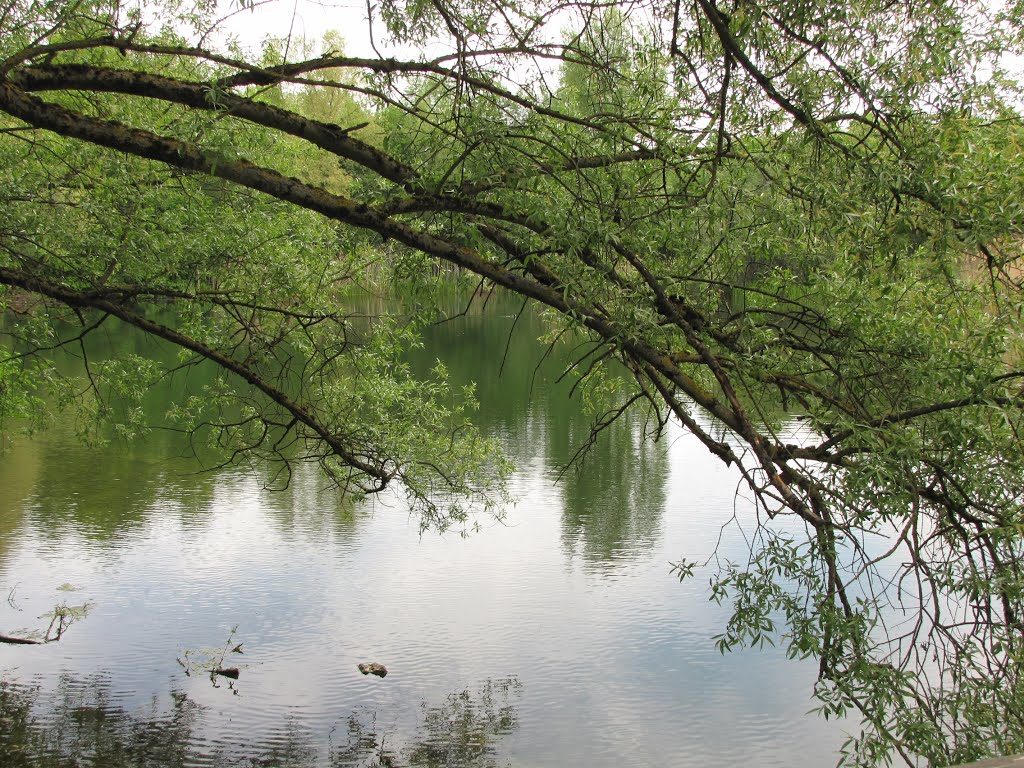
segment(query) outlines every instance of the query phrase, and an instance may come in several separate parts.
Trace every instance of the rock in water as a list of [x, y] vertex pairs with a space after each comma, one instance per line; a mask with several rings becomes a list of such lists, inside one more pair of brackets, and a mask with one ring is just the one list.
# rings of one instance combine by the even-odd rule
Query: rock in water
[[374, 662], [372, 663], [360, 663], [357, 665], [360, 672], [365, 675], [372, 674], [382, 678], [388, 674], [386, 667], [382, 664]]

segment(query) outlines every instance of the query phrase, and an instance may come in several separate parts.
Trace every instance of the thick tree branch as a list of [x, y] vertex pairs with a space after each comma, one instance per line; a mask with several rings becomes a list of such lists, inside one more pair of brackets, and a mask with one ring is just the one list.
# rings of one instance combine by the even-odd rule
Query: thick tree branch
[[74, 90], [117, 93], [167, 101], [188, 107], [232, 116], [303, 139], [331, 153], [350, 160], [397, 184], [404, 185], [416, 179], [415, 171], [376, 148], [350, 135], [348, 130], [337, 125], [311, 119], [272, 105], [237, 96], [208, 83], [190, 82], [150, 73], [77, 64], [61, 65], [41, 65], [19, 68], [12, 75], [11, 80], [24, 91]]
[[49, 298], [74, 309], [98, 309], [156, 338], [160, 338], [197, 354], [238, 377], [289, 413], [296, 421], [305, 425], [339, 457], [348, 465], [379, 481], [381, 490], [397, 474], [397, 468], [385, 466], [387, 462], [374, 463], [359, 457], [359, 450], [346, 439], [321, 422], [310, 409], [273, 385], [248, 365], [187, 335], [154, 321], [116, 301], [111, 300], [105, 292], [76, 291], [42, 278], [0, 266], [0, 284], [14, 286]]

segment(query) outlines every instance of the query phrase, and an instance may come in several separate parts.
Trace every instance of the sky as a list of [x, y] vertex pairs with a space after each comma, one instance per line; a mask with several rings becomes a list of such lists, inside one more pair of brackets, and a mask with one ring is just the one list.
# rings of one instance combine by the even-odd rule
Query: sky
[[338, 0], [334, 2], [319, 2], [315, 0], [268, 0], [250, 9], [240, 9], [237, 0], [222, 0], [221, 4], [226, 17], [220, 28], [235, 36], [245, 45], [257, 49], [264, 38], [269, 35], [295, 39], [320, 40], [326, 31], [335, 30], [345, 39], [344, 55], [362, 57], [400, 57], [411, 52], [408, 47], [389, 46], [386, 42], [386, 32], [378, 21], [371, 40], [367, 3], [356, 0]]
[[[347, 43], [343, 54], [350, 56], [413, 58], [417, 51], [408, 46], [388, 46], [386, 32], [378, 18], [371, 41], [370, 27], [367, 21], [371, 5], [376, 5], [377, 0], [332, 0], [256, 0], [256, 5], [244, 10], [238, 0], [219, 0], [225, 20], [221, 28], [233, 34], [245, 45], [258, 50], [262, 40], [268, 35], [319, 40], [326, 31], [334, 30], [340, 33]], [[1021, 57], [1007, 53], [1002, 58], [1003, 65], [1016, 74], [1024, 71]], [[989, 0], [985, 4], [993, 13], [1005, 5], [1005, 0]], [[436, 56], [448, 52], [439, 48]]]

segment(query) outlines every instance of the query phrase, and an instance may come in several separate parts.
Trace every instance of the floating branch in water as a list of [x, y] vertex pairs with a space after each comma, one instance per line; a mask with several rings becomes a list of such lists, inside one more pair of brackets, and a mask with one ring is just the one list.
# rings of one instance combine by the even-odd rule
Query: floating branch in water
[[190, 675], [194, 671], [209, 672], [212, 678], [218, 675], [234, 679], [238, 679], [240, 675], [239, 667], [224, 667], [224, 661], [229, 653], [243, 654], [242, 643], [232, 644], [237, 630], [237, 624], [230, 631], [226, 641], [223, 646], [193, 650], [186, 650], [177, 660], [184, 670], [186, 675]]
[[77, 620], [85, 617], [92, 606], [88, 602], [78, 606], [69, 606], [65, 603], [56, 606], [50, 614], [45, 614], [44, 617], [49, 616], [51, 620], [44, 637], [44, 642], [51, 642], [59, 640], [65, 631]]
[[14, 637], [0, 634], [0, 643], [17, 644], [42, 644], [43, 641], [33, 639]]
[[50, 622], [41, 639], [30, 637], [18, 637], [0, 634], [0, 643], [29, 645], [42, 644], [59, 641], [68, 628], [77, 620], [85, 617], [90, 609], [92, 604], [88, 602], [78, 606], [68, 606], [65, 602], [58, 605], [49, 613], [45, 614], [39, 618], [50, 618]]

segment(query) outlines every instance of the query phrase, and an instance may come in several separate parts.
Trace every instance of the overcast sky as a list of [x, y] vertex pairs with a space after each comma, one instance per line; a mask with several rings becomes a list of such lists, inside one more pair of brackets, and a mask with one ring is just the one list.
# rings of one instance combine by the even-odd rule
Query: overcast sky
[[316, 41], [322, 38], [325, 32], [332, 30], [339, 32], [345, 40], [345, 56], [375, 57], [379, 54], [383, 57], [409, 55], [409, 50], [386, 45], [386, 30], [378, 23], [373, 32], [376, 51], [371, 43], [370, 28], [367, 21], [368, 11], [366, 3], [358, 0], [338, 0], [334, 2], [319, 2], [315, 0], [269, 0], [250, 10], [239, 10], [238, 1], [226, 0], [222, 4], [226, 18], [222, 25], [223, 30], [238, 37], [243, 44], [257, 48], [266, 36], [301, 38]]

